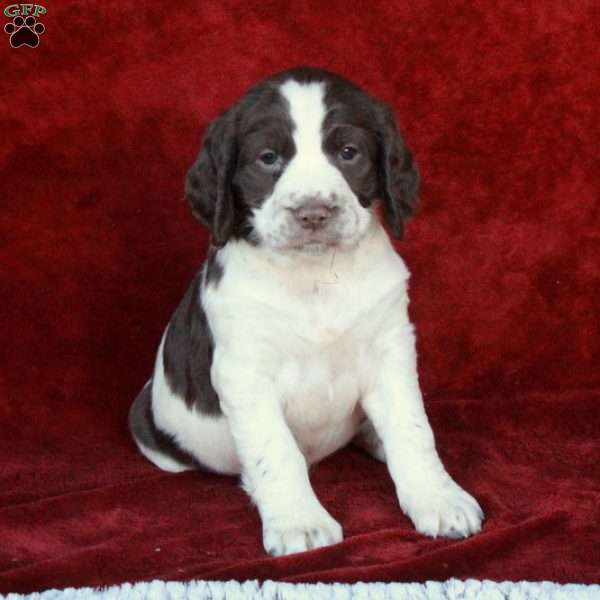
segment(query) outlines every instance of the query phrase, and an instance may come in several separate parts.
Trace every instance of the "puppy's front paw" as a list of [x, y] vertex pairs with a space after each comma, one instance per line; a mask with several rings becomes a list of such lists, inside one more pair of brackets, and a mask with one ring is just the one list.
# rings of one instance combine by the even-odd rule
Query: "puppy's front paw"
[[483, 511], [476, 500], [452, 480], [451, 485], [447, 485], [434, 492], [425, 492], [422, 498], [415, 502], [407, 512], [419, 532], [432, 537], [442, 536], [452, 538], [465, 538], [480, 531], [484, 517]]
[[[339, 543], [343, 538], [342, 527], [325, 510], [321, 509], [310, 514], [300, 514], [283, 518], [272, 519], [263, 524], [263, 542], [265, 550], [273, 556], [281, 556]], [[298, 512], [302, 513], [302, 508], [298, 507]]]

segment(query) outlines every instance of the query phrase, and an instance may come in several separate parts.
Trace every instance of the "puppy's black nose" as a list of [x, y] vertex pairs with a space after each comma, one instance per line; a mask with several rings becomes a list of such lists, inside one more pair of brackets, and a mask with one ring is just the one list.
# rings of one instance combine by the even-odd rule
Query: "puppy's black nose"
[[313, 203], [307, 203], [297, 208], [290, 210], [301, 227], [307, 229], [316, 230], [325, 227], [328, 222], [335, 212], [337, 207], [331, 207], [321, 203], [311, 202]]

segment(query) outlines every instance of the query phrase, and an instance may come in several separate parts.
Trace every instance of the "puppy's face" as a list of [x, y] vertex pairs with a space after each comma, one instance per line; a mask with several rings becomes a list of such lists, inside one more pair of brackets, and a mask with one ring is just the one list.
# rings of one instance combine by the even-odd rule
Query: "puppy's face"
[[212, 228], [215, 244], [222, 245], [231, 237], [241, 237], [276, 250], [319, 253], [331, 247], [347, 247], [356, 244], [365, 233], [373, 216], [372, 207], [379, 198], [384, 201], [384, 214], [394, 234], [401, 238], [404, 220], [415, 210], [418, 175], [409, 151], [404, 145], [390, 111], [349, 82], [335, 75], [313, 69], [297, 69], [286, 72], [260, 83], [209, 127], [201, 154], [188, 174], [186, 193], [195, 214]]

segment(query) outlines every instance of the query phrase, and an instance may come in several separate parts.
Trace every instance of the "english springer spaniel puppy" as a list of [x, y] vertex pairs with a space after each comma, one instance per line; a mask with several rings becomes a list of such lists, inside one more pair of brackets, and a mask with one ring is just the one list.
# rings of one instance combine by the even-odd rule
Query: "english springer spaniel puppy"
[[480, 531], [483, 514], [477, 502], [448, 475], [437, 453], [418, 382], [414, 330], [407, 313], [409, 270], [395, 251], [377, 215], [378, 204], [392, 236], [402, 238], [405, 221], [416, 208], [419, 176], [410, 151], [403, 141], [391, 110], [339, 75], [312, 68], [296, 68], [261, 81], [208, 127], [200, 155], [186, 177], [186, 195], [194, 215], [211, 229], [212, 241], [207, 259], [168, 324], [158, 349], [153, 375], [130, 408], [129, 426], [139, 450], [158, 467], [174, 473], [195, 467], [241, 477], [243, 486], [258, 508], [262, 520], [264, 549], [272, 555], [284, 555], [341, 542], [342, 526], [322, 507], [309, 482], [308, 467], [353, 441], [388, 466], [401, 508], [421, 533], [431, 536], [465, 537]]

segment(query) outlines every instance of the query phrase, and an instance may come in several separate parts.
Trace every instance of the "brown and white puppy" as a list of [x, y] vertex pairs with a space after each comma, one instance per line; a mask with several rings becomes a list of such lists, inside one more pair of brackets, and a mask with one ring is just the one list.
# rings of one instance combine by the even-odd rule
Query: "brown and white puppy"
[[307, 467], [354, 440], [388, 465], [401, 507], [421, 533], [432, 536], [464, 537], [480, 531], [483, 514], [476, 500], [451, 479], [439, 458], [423, 404], [417, 374], [414, 331], [407, 313], [407, 268], [393, 248], [374, 210], [378, 202], [391, 232], [399, 238], [416, 205], [419, 175], [390, 110], [342, 77], [313, 68], [297, 68], [262, 81], [209, 126], [200, 155], [187, 175], [186, 194], [195, 215], [212, 230], [212, 244], [208, 258], [164, 331], [152, 377], [131, 407], [130, 427], [140, 451], [160, 468], [175, 472], [199, 466], [222, 474], [238, 474], [262, 516], [264, 548], [273, 555], [282, 555], [339, 542], [343, 538], [341, 525], [322, 507], [310, 484]]

